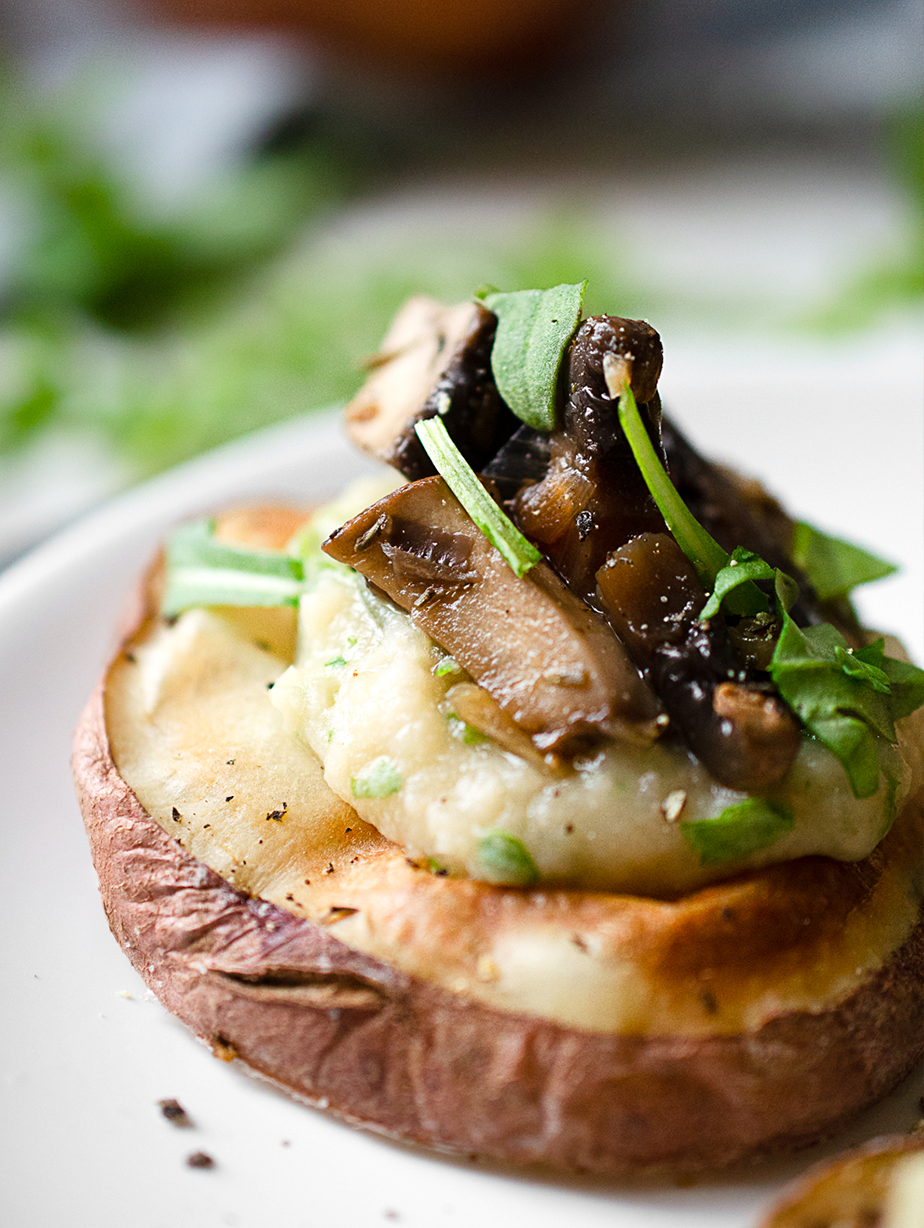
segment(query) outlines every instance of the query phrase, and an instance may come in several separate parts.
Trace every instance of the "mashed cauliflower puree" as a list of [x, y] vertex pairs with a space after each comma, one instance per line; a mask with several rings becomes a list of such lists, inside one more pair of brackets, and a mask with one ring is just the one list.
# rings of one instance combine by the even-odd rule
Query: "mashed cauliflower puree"
[[773, 844], [733, 862], [704, 866], [682, 834], [680, 823], [712, 818], [747, 796], [714, 781], [694, 756], [675, 742], [664, 741], [643, 747], [611, 740], [566, 767], [546, 764], [536, 755], [521, 756], [460, 720], [453, 707], [453, 688], [468, 678], [397, 606], [375, 594], [358, 574], [320, 553], [319, 544], [331, 529], [397, 485], [388, 480], [374, 488], [367, 481], [315, 516], [301, 542], [314, 568], [313, 584], [300, 601], [297, 658], [269, 693], [291, 733], [309, 745], [321, 761], [327, 785], [369, 823], [435, 871], [493, 881], [525, 881], [507, 859], [497, 862], [497, 840], [523, 850], [532, 876], [544, 882], [652, 894], [680, 893], [740, 871], [816, 853], [850, 861], [862, 859], [877, 845], [911, 783], [903, 751], [881, 743], [883, 764], [900, 785], [891, 799], [884, 780], [875, 796], [857, 800], [841, 766], [818, 742], [806, 737], [790, 770], [765, 796], [792, 808], [794, 826]]

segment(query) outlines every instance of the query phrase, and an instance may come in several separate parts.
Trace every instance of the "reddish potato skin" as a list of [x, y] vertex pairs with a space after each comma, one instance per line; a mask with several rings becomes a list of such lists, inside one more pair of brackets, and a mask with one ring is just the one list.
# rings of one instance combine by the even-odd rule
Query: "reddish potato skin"
[[367, 1128], [431, 1147], [583, 1171], [618, 1173], [650, 1168], [685, 1170], [719, 1167], [752, 1155], [811, 1144], [887, 1092], [909, 1071], [924, 1049], [924, 920], [905, 943], [860, 989], [829, 1010], [781, 1015], [751, 1034], [700, 1038], [606, 1035], [501, 1012], [415, 979], [334, 939], [326, 930], [238, 891], [183, 850], [144, 810], [113, 764], [106, 734], [102, 683], [91, 699], [77, 730], [73, 762], [78, 792], [110, 927], [137, 970], [164, 1005], [225, 1057], [233, 1056], [294, 1094]]

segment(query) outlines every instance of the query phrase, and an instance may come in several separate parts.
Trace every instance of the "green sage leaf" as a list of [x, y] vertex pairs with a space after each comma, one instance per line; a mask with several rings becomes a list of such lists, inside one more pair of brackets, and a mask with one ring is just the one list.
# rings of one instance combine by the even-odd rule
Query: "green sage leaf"
[[756, 851], [771, 846], [794, 827], [794, 813], [791, 806], [779, 801], [758, 797], [750, 797], [726, 807], [717, 817], [679, 823], [681, 834], [699, 856], [701, 865], [713, 865], [742, 858]]
[[586, 281], [581, 283], [560, 285], [547, 290], [530, 290], [508, 293], [496, 292], [484, 296], [485, 305], [499, 318], [491, 359], [493, 375], [499, 391], [513, 413], [534, 430], [551, 432], [557, 424], [557, 398], [559, 373], [566, 348], [579, 323]]

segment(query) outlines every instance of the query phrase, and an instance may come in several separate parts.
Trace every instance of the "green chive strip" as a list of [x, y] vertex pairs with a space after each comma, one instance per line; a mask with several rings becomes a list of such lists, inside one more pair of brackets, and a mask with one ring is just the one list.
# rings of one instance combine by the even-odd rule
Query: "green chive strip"
[[435, 417], [416, 423], [415, 430], [424, 448], [438, 471], [478, 528], [498, 551], [517, 576], [521, 579], [543, 557], [539, 550], [524, 537], [487, 492], [452, 440], [441, 419]]
[[[689, 512], [663, 467], [642, 421], [630, 384], [626, 380], [620, 385], [610, 381], [610, 372], [615, 366], [604, 359], [604, 373], [611, 396], [618, 399], [619, 420], [647, 486], [677, 543], [692, 563], [703, 586], [710, 592], [714, 589], [716, 578], [720, 570], [728, 564], [730, 557]], [[625, 369], [619, 364], [617, 369], [621, 377]]]

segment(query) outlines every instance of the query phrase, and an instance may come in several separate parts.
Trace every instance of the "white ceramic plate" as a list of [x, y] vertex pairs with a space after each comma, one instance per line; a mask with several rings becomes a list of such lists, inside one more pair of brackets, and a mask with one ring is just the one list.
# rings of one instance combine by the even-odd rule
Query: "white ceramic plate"
[[[13, 1227], [204, 1228], [220, 1225], [355, 1228], [378, 1225], [559, 1228], [564, 1224], [634, 1228], [746, 1228], [777, 1188], [819, 1152], [679, 1187], [522, 1175], [467, 1161], [442, 1159], [356, 1132], [289, 1100], [215, 1059], [150, 997], [107, 931], [70, 781], [68, 759], [71, 730], [110, 649], [122, 599], [168, 524], [183, 515], [236, 501], [269, 497], [316, 501], [361, 467], [330, 419], [316, 417], [275, 428], [199, 460], [130, 493], [66, 531], [11, 569], [0, 581], [0, 776], [3, 792], [0, 1051], [2, 1064], [0, 1221]], [[899, 371], [886, 378], [872, 355], [850, 363], [754, 364], [716, 374], [690, 360], [666, 375], [666, 393], [696, 440], [772, 478], [800, 514], [871, 544], [914, 567], [910, 578], [885, 582], [873, 602], [875, 619], [900, 628], [910, 639], [920, 635], [920, 425], [917, 377]], [[914, 1078], [824, 1150], [913, 1123], [920, 1086]], [[157, 1100], [178, 1097], [196, 1123], [194, 1131], [174, 1128], [158, 1113]], [[852, 412], [876, 376], [876, 421]], [[202, 1150], [215, 1157], [211, 1171], [186, 1167], [187, 1154]]]

